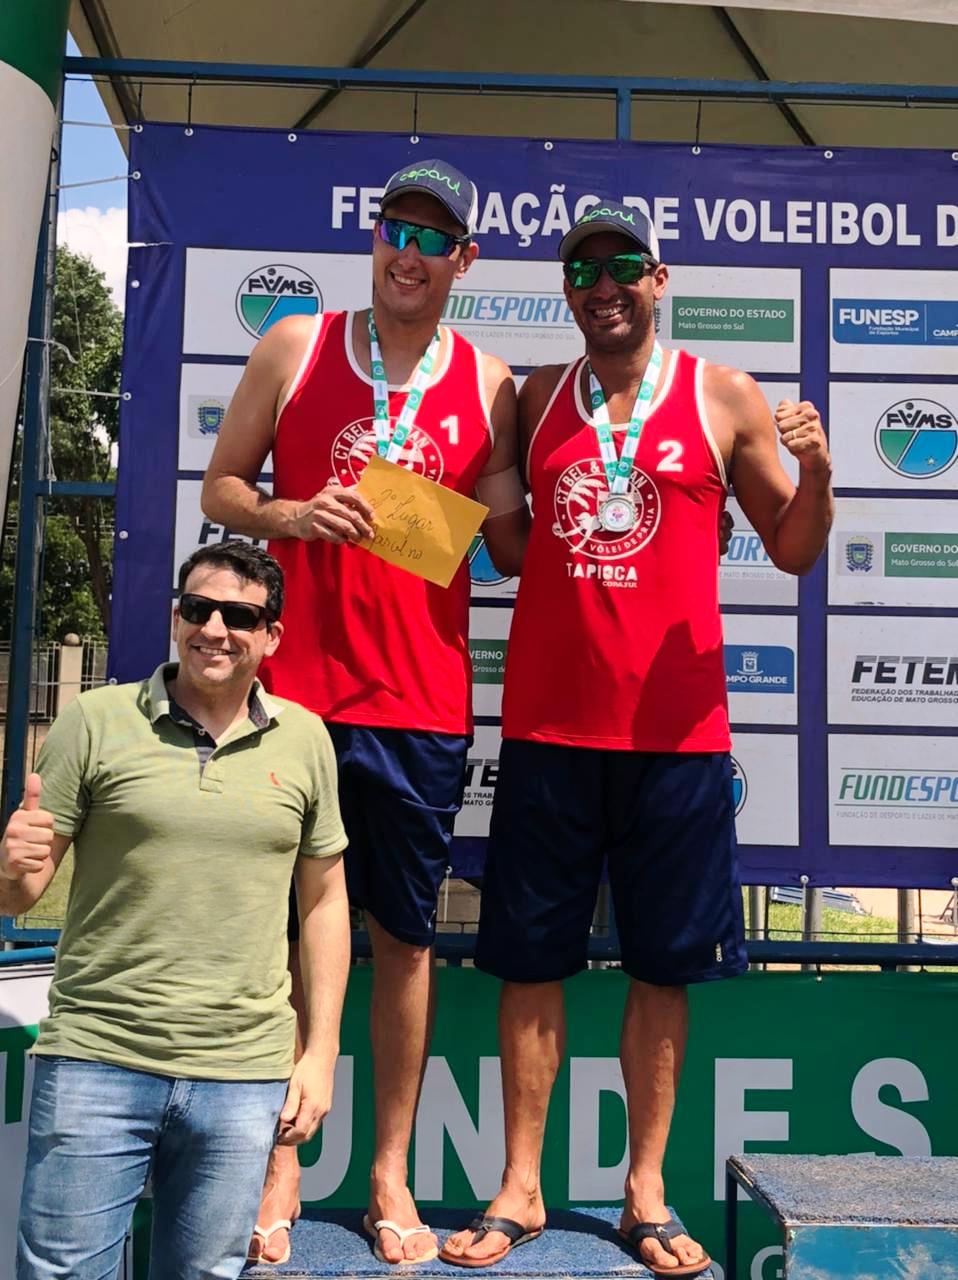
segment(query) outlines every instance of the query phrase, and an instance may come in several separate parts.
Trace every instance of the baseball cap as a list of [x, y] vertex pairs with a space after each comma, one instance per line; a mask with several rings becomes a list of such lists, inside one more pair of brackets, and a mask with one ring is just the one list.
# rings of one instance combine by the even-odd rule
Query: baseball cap
[[478, 204], [478, 193], [473, 183], [462, 173], [446, 161], [435, 159], [416, 162], [396, 172], [389, 178], [380, 201], [380, 210], [385, 211], [387, 203], [402, 193], [417, 191], [430, 195], [442, 204], [470, 236], [475, 233]]
[[580, 243], [588, 237], [601, 231], [615, 231], [632, 239], [658, 263], [659, 249], [656, 232], [650, 219], [638, 208], [612, 201], [603, 200], [580, 217], [561, 241], [558, 252], [561, 261], [568, 261]]

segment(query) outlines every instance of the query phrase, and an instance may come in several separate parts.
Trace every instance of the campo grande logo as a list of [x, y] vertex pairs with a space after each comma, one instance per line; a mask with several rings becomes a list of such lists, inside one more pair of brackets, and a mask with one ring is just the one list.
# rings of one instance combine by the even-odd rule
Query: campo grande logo
[[236, 313], [244, 329], [255, 338], [259, 338], [278, 321], [292, 315], [315, 316], [323, 309], [322, 294], [316, 281], [301, 268], [287, 264], [273, 263], [256, 268], [243, 279], [236, 294]]
[[942, 404], [930, 400], [916, 398], [898, 402], [886, 410], [879, 419], [875, 431], [875, 445], [882, 462], [898, 475], [908, 478], [925, 479], [939, 475], [950, 467], [958, 456], [958, 421], [953, 413]]
[[[376, 451], [374, 420], [371, 416], [356, 420], [344, 428], [334, 440], [331, 453], [333, 477], [346, 487], [358, 482], [369, 460]], [[398, 464], [435, 482], [440, 482], [444, 470], [442, 454], [432, 438], [418, 426], [414, 424], [397, 460]], [[396, 420], [391, 420], [390, 428], [395, 428]]]
[[566, 542], [570, 551], [601, 561], [620, 560], [635, 553], [646, 545], [656, 532], [661, 514], [661, 500], [656, 486], [647, 474], [635, 467], [631, 473], [629, 495], [635, 505], [636, 523], [632, 529], [622, 533], [609, 531], [601, 528], [598, 513], [599, 501], [609, 493], [604, 467], [599, 459], [587, 459], [567, 467], [557, 481], [554, 498], [556, 521], [551, 531]]
[[746, 774], [740, 763], [734, 756], [730, 756], [732, 772], [732, 784], [734, 815], [738, 816], [744, 807], [747, 798], [748, 786]]

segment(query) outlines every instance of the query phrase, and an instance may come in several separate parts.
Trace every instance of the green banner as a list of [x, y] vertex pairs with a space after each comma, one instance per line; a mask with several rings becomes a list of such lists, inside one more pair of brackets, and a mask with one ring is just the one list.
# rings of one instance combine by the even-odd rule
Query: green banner
[[[690, 1043], [666, 1166], [667, 1198], [716, 1259], [724, 1257], [724, 1160], [731, 1151], [958, 1155], [958, 1109], [954, 1107], [955, 1037], [951, 1027], [958, 1002], [958, 976], [949, 974], [805, 973], [758, 973], [693, 989]], [[437, 1024], [415, 1131], [409, 1178], [420, 1203], [471, 1208], [488, 1200], [498, 1187], [503, 1161], [502, 1116], [496, 1022], [498, 983], [473, 970], [440, 969]], [[626, 1148], [625, 1109], [617, 1057], [619, 1025], [628, 980], [618, 971], [587, 972], [566, 984], [570, 1049], [552, 1097], [542, 1182], [547, 1206], [621, 1203]], [[361, 1210], [365, 1205], [372, 1148], [372, 1073], [368, 1035], [371, 968], [353, 969], [345, 1012], [335, 1102], [320, 1137], [302, 1151], [304, 1201]], [[743, 1279], [779, 1280], [782, 1254], [769, 1220], [751, 1201], [739, 1205]], [[23, 1055], [32, 1030], [18, 1027], [0, 1032], [0, 1079], [7, 1079], [3, 1115], [8, 1133], [22, 1135]], [[0, 1167], [3, 1162], [4, 1126], [0, 1125]], [[6, 1187], [6, 1199], [16, 1204], [15, 1188]]]
[[958, 578], [958, 534], [948, 533], [925, 532], [921, 533], [885, 533], [885, 577], [940, 578]]
[[474, 681], [481, 684], [496, 684], [501, 685], [503, 681], [508, 643], [506, 639], [478, 639], [474, 638], [469, 641]]
[[58, 98], [67, 27], [69, 0], [3, 0], [0, 4], [0, 62], [6, 62], [27, 76], [42, 88], [55, 107]]
[[677, 297], [672, 298], [672, 338], [693, 341], [712, 340], [775, 343], [791, 343], [795, 338], [794, 300], [733, 297]]

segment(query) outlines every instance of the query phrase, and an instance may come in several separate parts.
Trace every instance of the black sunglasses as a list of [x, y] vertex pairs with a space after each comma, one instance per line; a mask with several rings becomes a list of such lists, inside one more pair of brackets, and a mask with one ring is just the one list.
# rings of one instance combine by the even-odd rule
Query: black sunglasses
[[394, 248], [402, 251], [410, 241], [415, 241], [422, 256], [450, 256], [456, 247], [464, 246], [470, 243], [471, 237], [467, 235], [458, 236], [430, 227], [402, 220], [381, 217], [378, 224], [379, 237]]
[[649, 255], [638, 253], [621, 253], [604, 259], [596, 258], [572, 259], [563, 264], [563, 273], [572, 288], [579, 289], [591, 288], [597, 283], [603, 270], [607, 270], [614, 283], [627, 285], [636, 283], [644, 276], [647, 266], [656, 266], [655, 262]]
[[255, 630], [261, 621], [265, 619], [268, 628], [272, 621], [266, 607], [244, 602], [222, 601], [196, 594], [187, 593], [180, 596], [178, 604], [180, 616], [190, 624], [205, 625], [215, 611], [219, 612], [225, 626], [230, 630], [245, 631]]

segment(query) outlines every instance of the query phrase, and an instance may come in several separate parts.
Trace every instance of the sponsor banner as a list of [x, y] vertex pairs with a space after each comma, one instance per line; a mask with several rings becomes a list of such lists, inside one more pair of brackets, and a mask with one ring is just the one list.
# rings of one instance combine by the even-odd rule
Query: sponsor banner
[[798, 797], [798, 738], [789, 734], [734, 733], [732, 746], [733, 788], [738, 842], [743, 845], [782, 846], [797, 846], [799, 842]]
[[[180, 390], [179, 443], [178, 466], [183, 471], [205, 471], [209, 461], [231, 398], [243, 374], [244, 366], [189, 363], [183, 363]], [[271, 471], [271, 459], [264, 463], [265, 472]]]
[[489, 260], [480, 257], [452, 290], [443, 314], [443, 321], [485, 352], [498, 356], [511, 365], [536, 366], [548, 363], [566, 363], [583, 354], [583, 340], [564, 298], [561, 270], [556, 261], [536, 262]]
[[793, 617], [731, 614], [723, 617], [725, 666], [731, 723], [796, 724], [798, 715], [797, 680], [797, 619]]
[[833, 604], [915, 607], [958, 608], [958, 504], [946, 500], [938, 501], [859, 499], [839, 499], [836, 504], [836, 519], [830, 538], [829, 602]]
[[862, 488], [901, 489], [954, 488], [957, 473], [951, 470], [958, 459], [958, 398], [950, 384], [831, 383], [829, 394], [830, 447], [838, 483]]
[[[829, 829], [831, 844], [955, 849], [958, 844], [958, 736], [872, 736], [831, 734], [829, 738]], [[958, 854], [954, 869], [958, 873]]]
[[792, 373], [800, 370], [801, 273], [797, 270], [678, 266], [671, 267], [669, 291], [658, 305], [662, 343], [684, 348], [717, 363], [732, 365], [756, 373]]
[[470, 613], [470, 650], [473, 672], [473, 709], [476, 716], [499, 716], [501, 712], [503, 682], [512, 610], [507, 608], [473, 608]]
[[958, 630], [952, 618], [924, 618], [917, 627], [913, 618], [839, 616], [828, 619], [828, 716], [832, 724], [848, 724], [943, 727], [953, 729], [958, 721]]
[[486, 547], [484, 539], [480, 532], [473, 540], [468, 553], [471, 584], [471, 595], [474, 600], [490, 599], [501, 599], [514, 600], [518, 591], [519, 581], [518, 577], [504, 577], [494, 565]]
[[454, 835], [458, 837], [484, 837], [488, 835], [489, 822], [498, 772], [498, 763], [502, 732], [498, 726], [477, 725], [474, 730], [473, 743], [468, 753], [463, 804], [455, 824]]
[[[175, 543], [171, 586], [175, 589], [179, 565], [197, 548], [240, 538], [265, 547], [266, 540], [256, 540], [234, 532], [203, 515], [200, 503], [202, 482], [198, 480], [183, 479], [178, 481], [175, 518]], [[270, 490], [270, 484], [260, 479], [260, 483], [266, 491]]]
[[958, 282], [953, 271], [869, 270], [834, 268], [830, 271], [830, 367], [833, 372], [958, 375]]
[[734, 526], [727, 553], [720, 560], [719, 584], [721, 604], [766, 605], [796, 605], [798, 598], [798, 579], [777, 569], [769, 558], [759, 535], [750, 524], [735, 499], [730, 497], [726, 506], [733, 518]]
[[[951, 1155], [958, 1153], [952, 1040], [943, 1033], [958, 997], [958, 982], [951, 973], [831, 973], [823, 983], [815, 974], [751, 972], [734, 981], [690, 988], [692, 1034], [665, 1164], [666, 1184], [682, 1187], [682, 1214], [713, 1257], [724, 1257], [724, 1164], [728, 1155], [752, 1145], [785, 1153]], [[419, 1204], [449, 1206], [487, 1202], [498, 1188], [504, 1158], [500, 1052], [496, 1031], [500, 983], [466, 966], [437, 970], [437, 1015], [416, 1122], [410, 1185]], [[552, 1207], [620, 1204], [627, 1157], [626, 1108], [617, 1045], [629, 980], [619, 971], [581, 973], [565, 984], [569, 1042], [550, 1105], [543, 1170], [543, 1194]], [[333, 1102], [320, 1136], [299, 1149], [304, 1205], [355, 1211], [357, 1225], [365, 1205], [373, 1140], [368, 1026], [372, 971], [354, 967], [346, 996]], [[0, 1028], [0, 1081], [6, 1080], [6, 1112], [0, 1111], [0, 1278], [12, 1280], [15, 1231], [30, 1088], [29, 1048], [39, 1010]], [[738, 1207], [740, 1276], [756, 1280], [777, 1280], [783, 1265], [781, 1234], [760, 1206], [744, 1198]], [[133, 1261], [123, 1274], [145, 1280], [149, 1223], [137, 1223]], [[24, 980], [0, 974], [0, 1005], [8, 988]], [[716, 1280], [725, 1280], [720, 1263], [712, 1263]], [[464, 1033], [462, 1009], [471, 1011]]]

